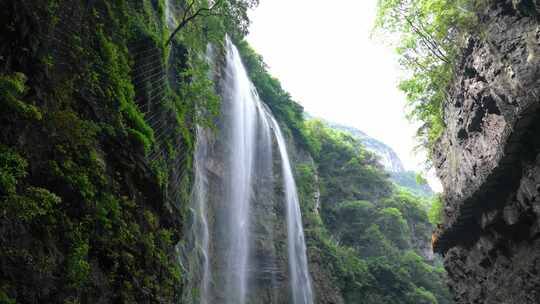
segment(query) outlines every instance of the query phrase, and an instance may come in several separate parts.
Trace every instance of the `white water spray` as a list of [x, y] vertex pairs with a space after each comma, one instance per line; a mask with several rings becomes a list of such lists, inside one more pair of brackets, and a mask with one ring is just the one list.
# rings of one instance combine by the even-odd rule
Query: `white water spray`
[[[197, 129], [197, 143], [195, 159], [195, 179], [192, 206], [194, 217], [192, 224], [196, 247], [199, 252], [199, 267], [195, 267], [199, 274], [192, 277], [199, 282], [187, 285], [198, 289], [198, 298], [193, 303], [212, 304], [281, 303], [285, 301], [295, 304], [313, 304], [313, 297], [306, 255], [306, 250], [298, 196], [284, 137], [277, 122], [261, 101], [243, 66], [238, 50], [227, 37], [226, 44], [225, 62], [220, 79], [220, 93], [222, 97], [222, 109], [216, 137], [211, 139], [209, 130]], [[282, 183], [278, 185], [274, 180], [274, 162], [273, 149], [277, 143]], [[274, 244], [274, 228], [286, 234], [287, 252], [277, 252], [284, 248]], [[288, 256], [288, 263], [280, 263], [279, 256]], [[277, 210], [283, 210], [287, 214], [284, 222]], [[189, 292], [191, 298], [197, 297], [196, 292]], [[281, 284], [285, 278], [289, 278], [288, 284]], [[278, 227], [287, 227], [286, 232]], [[267, 298], [261, 297], [262, 292]]]
[[228, 291], [227, 303], [245, 304], [247, 292], [248, 259], [250, 232], [250, 206], [252, 191], [253, 162], [255, 149], [255, 142], [256, 120], [261, 117], [258, 116], [256, 102], [253, 97], [253, 90], [236, 49], [232, 45], [227, 39], [227, 46], [225, 78], [222, 95], [224, 101], [230, 108], [228, 115], [224, 118], [225, 128], [228, 133], [230, 145], [228, 156], [228, 169], [229, 175], [226, 179], [226, 203], [229, 215], [228, 222], [231, 239], [227, 254], [228, 258], [226, 270], [226, 280]]

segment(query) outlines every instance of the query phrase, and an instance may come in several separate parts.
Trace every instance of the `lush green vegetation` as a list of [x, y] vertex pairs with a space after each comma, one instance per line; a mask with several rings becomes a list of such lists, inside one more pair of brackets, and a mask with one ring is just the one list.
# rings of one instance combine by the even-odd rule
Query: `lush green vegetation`
[[398, 185], [406, 189], [419, 196], [427, 198], [433, 197], [434, 193], [427, 183], [427, 181], [419, 174], [413, 171], [405, 171], [401, 172], [391, 173], [391, 177], [394, 182]]
[[443, 116], [443, 106], [449, 95], [449, 91], [455, 65], [461, 48], [464, 44], [467, 36], [477, 25], [476, 13], [486, 1], [477, 0], [378, 0], [378, 12], [375, 28], [381, 32], [387, 34], [391, 41], [397, 40], [397, 51], [402, 66], [407, 72], [408, 77], [401, 82], [400, 88], [407, 96], [409, 108], [409, 118], [419, 121], [423, 124], [417, 132], [422, 145], [430, 151], [432, 146], [442, 133], [445, 127]]
[[[171, 31], [167, 25], [165, 0], [115, 1], [96, 0], [80, 6], [70, 2], [25, 0], [0, 3], [0, 31], [3, 41], [0, 45], [0, 227], [3, 232], [0, 242], [0, 303], [64, 303], [102, 302], [133, 303], [171, 303], [178, 299], [182, 286], [182, 276], [175, 246], [180, 239], [189, 198], [194, 124], [212, 125], [219, 110], [219, 99], [214, 93], [214, 85], [207, 77], [210, 68], [202, 57], [209, 41], [220, 45], [226, 32], [239, 39], [246, 33], [248, 22], [246, 10], [252, 1], [221, 0], [216, 10], [193, 19], [167, 44]], [[189, 6], [193, 9], [208, 8], [208, 1], [173, 1], [176, 6]]]
[[331, 129], [325, 126], [322, 122], [315, 120], [311, 120], [306, 123], [305, 127], [310, 141], [315, 148], [315, 153], [312, 155], [319, 166], [319, 170], [326, 173], [321, 178], [325, 186], [322, 190], [322, 198], [330, 202], [338, 202], [349, 199], [373, 199], [390, 193], [391, 189], [391, 185], [388, 181], [388, 175], [384, 172], [383, 168], [380, 164], [376, 155], [366, 150], [359, 141], [347, 133]]
[[[429, 244], [433, 227], [428, 218], [428, 209], [424, 198], [418, 197], [407, 190], [394, 187], [372, 154], [367, 151], [355, 140], [348, 135], [328, 128], [318, 121], [311, 121], [306, 124], [307, 132], [319, 151], [314, 158], [316, 167], [307, 170], [305, 164], [297, 168], [300, 192], [313, 193], [312, 185], [317, 183], [314, 176], [318, 174], [321, 193], [321, 205], [320, 214], [313, 213], [313, 208], [304, 208], [307, 229], [308, 243], [312, 250], [319, 250], [324, 263], [337, 279], [347, 302], [357, 302], [361, 294], [364, 301], [359, 303], [450, 303], [450, 296], [444, 282], [444, 272], [440, 265], [421, 256], [430, 248]], [[309, 195], [302, 195], [303, 202], [309, 201]]]
[[441, 195], [435, 195], [432, 200], [430, 209], [428, 214], [430, 221], [433, 225], [437, 225], [441, 223], [442, 223], [443, 209], [443, 203], [442, 199], [443, 199]]

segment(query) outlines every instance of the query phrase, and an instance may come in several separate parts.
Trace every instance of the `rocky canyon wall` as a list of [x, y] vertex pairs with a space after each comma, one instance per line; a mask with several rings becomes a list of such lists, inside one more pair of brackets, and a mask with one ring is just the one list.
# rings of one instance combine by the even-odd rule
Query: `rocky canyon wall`
[[435, 166], [445, 188], [445, 199], [443, 223], [434, 234], [434, 250], [445, 255], [445, 266], [449, 272], [450, 284], [458, 303], [540, 303], [540, 153], [540, 113], [539, 109], [540, 83], [540, 50], [539, 3], [532, 1], [492, 1], [480, 16], [480, 27], [478, 33], [469, 38], [457, 70], [451, 99], [445, 106], [445, 121], [448, 127], [435, 150]]

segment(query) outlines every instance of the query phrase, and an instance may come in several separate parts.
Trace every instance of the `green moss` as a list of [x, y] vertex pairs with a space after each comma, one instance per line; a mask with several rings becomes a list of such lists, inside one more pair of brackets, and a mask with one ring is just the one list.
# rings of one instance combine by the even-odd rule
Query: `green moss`
[[139, 131], [135, 129], [129, 128], [128, 127], [127, 131], [132, 143], [136, 146], [138, 146], [142, 147], [145, 155], [147, 155], [150, 151], [152, 146], [152, 142], [149, 139], [149, 138]]
[[198, 55], [194, 54], [189, 57], [189, 67], [181, 73], [181, 77], [187, 81], [181, 88], [179, 92], [179, 97], [174, 99], [174, 105], [177, 111], [177, 121], [181, 128], [180, 132], [185, 133], [185, 128], [184, 123], [186, 117], [193, 117], [195, 123], [204, 127], [213, 127], [216, 119], [220, 112], [220, 97], [215, 94], [214, 82], [208, 79], [210, 67], [206, 61]]
[[14, 194], [16, 191], [16, 187], [19, 181], [19, 179], [24, 178], [27, 174], [26, 169], [28, 165], [27, 161], [12, 149], [6, 147], [0, 144], [0, 195], [5, 195]]
[[100, 84], [99, 93], [103, 95], [110, 102], [119, 109], [126, 124], [130, 135], [143, 147], [144, 151], [148, 151], [154, 142], [154, 132], [150, 126], [145, 122], [143, 114], [139, 110], [134, 102], [135, 94], [133, 86], [131, 82], [130, 71], [127, 52], [127, 48], [114, 43], [104, 34], [102, 30], [98, 30], [97, 35], [98, 40], [99, 58], [96, 68], [99, 72], [98, 77]]
[[88, 261], [89, 245], [87, 241], [83, 236], [81, 231], [79, 227], [72, 233], [72, 240], [71, 249], [67, 260], [66, 271], [66, 276], [69, 286], [75, 288], [81, 288], [87, 283], [90, 272], [90, 265]]
[[20, 99], [26, 91], [26, 87], [25, 85], [27, 78], [23, 73], [15, 73], [11, 75], [0, 75], [0, 103], [3, 105], [0, 113], [11, 111], [19, 115], [24, 118], [29, 119], [40, 120], [42, 119], [42, 115], [39, 109], [35, 106], [24, 102]]
[[443, 202], [442, 197], [441, 195], [437, 195], [435, 196], [434, 196], [431, 202], [431, 206], [428, 213], [429, 219], [432, 224], [435, 225], [442, 223], [443, 217]]
[[0, 290], [0, 304], [16, 304], [16, 300], [10, 297], [1, 289]]
[[52, 172], [56, 177], [62, 180], [75, 192], [79, 194], [85, 201], [93, 200], [96, 194], [97, 188], [93, 182], [90, 176], [86, 167], [79, 164], [69, 159], [59, 164], [55, 162], [50, 163]]
[[[3, 203], [5, 210], [14, 217], [26, 222], [29, 222], [39, 217], [51, 215], [56, 207], [61, 201], [61, 200], [58, 196], [46, 189], [34, 187], [29, 187], [24, 193], [23, 195], [11, 195], [7, 197]], [[49, 222], [54, 222], [54, 217], [49, 217]]]
[[106, 232], [110, 232], [113, 227], [113, 225], [117, 225], [121, 219], [121, 213], [122, 209], [120, 205], [119, 200], [113, 195], [109, 193], [104, 193], [96, 203], [96, 219], [98, 223], [102, 230]]
[[159, 226], [159, 220], [155, 214], [149, 210], [145, 210], [143, 214], [144, 214], [144, 217], [151, 231], [152, 230], [156, 230]]
[[165, 8], [165, 1], [168, 1], [166, 0], [158, 0], [157, 3], [157, 14], [162, 24], [166, 27], [167, 25], [166, 15]]
[[20, 183], [20, 179], [24, 178], [27, 174], [26, 170], [27, 166], [27, 161], [12, 150], [0, 145], [0, 199], [1, 205], [0, 209], [13, 217], [26, 222], [30, 222], [36, 218], [43, 217], [50, 214], [61, 200], [58, 196], [46, 189], [35, 187], [27, 187], [23, 190], [17, 191], [17, 187]]
[[[168, 181], [169, 176], [168, 169], [169, 169], [165, 160], [161, 159], [154, 161], [151, 164], [153, 171], [156, 175], [158, 182], [159, 186], [163, 189], [166, 189]], [[172, 157], [169, 153], [169, 161], [173, 161], [177, 157], [178, 151], [174, 151], [174, 155], [173, 153]]]
[[72, 149], [81, 152], [87, 152], [96, 148], [97, 142], [96, 138], [100, 129], [98, 125], [91, 121], [81, 119], [78, 114], [72, 111], [56, 111], [48, 114], [46, 123], [54, 132], [53, 137], [55, 139], [56, 147], [60, 150], [65, 151]]
[[[22, 282], [13, 277], [0, 279], [0, 286], [7, 282], [5, 295], [17, 295], [17, 301], [44, 301], [42, 293], [29, 294], [23, 291], [42, 284], [32, 278], [54, 283], [46, 289], [57, 296], [60, 303], [83, 303], [98, 292], [107, 291], [107, 301], [123, 303], [160, 302], [174, 302], [182, 288], [182, 275], [175, 251], [190, 195], [194, 123], [212, 122], [219, 108], [219, 99], [212, 94], [213, 84], [206, 77], [209, 67], [198, 55], [204, 52], [210, 35], [222, 41], [224, 32], [212, 32], [219, 24], [207, 25], [205, 18], [195, 22], [182, 34], [171, 49], [165, 49], [164, 40], [168, 37], [163, 0], [125, 1], [93, 1], [92, 5], [79, 8], [57, 1], [30, 1], [28, 7], [39, 8], [44, 17], [30, 10], [23, 18], [12, 18], [13, 31], [29, 27], [40, 29], [31, 39], [50, 47], [50, 53], [34, 54], [41, 44], [27, 45], [25, 33], [18, 35], [17, 45], [22, 45], [31, 51], [21, 53], [13, 64], [5, 67], [6, 74], [0, 76], [0, 112], [3, 131], [0, 136], [0, 213], [9, 217], [10, 221], [0, 223], [3, 229], [17, 231], [29, 243], [22, 244], [8, 235], [0, 253], [2, 264], [29, 274], [29, 280]], [[175, 78], [169, 80], [174, 86], [165, 85], [164, 99], [155, 106], [166, 115], [167, 134], [158, 139], [135, 102], [134, 69], [140, 63], [134, 53], [149, 48], [157, 49], [155, 56]], [[164, 151], [164, 156], [151, 164], [140, 155], [154, 149]], [[173, 169], [183, 172], [179, 185], [168, 184]], [[166, 195], [174, 190], [180, 193], [180, 200], [173, 200]], [[164, 204], [174, 204], [178, 212], [171, 215]], [[91, 274], [97, 271], [104, 276], [99, 281]], [[22, 67], [24, 75], [12, 70], [14, 66]], [[46, 32], [54, 38], [42, 42], [43, 37]], [[208, 106], [208, 112], [199, 111]], [[168, 201], [155, 201], [162, 197]], [[215, 21], [222, 17], [212, 16]]]

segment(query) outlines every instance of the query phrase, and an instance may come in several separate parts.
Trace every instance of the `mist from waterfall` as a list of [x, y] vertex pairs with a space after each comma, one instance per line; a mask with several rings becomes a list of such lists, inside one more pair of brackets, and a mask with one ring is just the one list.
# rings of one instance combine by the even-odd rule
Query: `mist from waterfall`
[[[249, 79], [238, 50], [227, 37], [224, 66], [218, 72], [219, 86], [218, 90], [222, 98], [221, 116], [217, 124], [217, 130], [197, 129], [197, 139], [194, 163], [195, 176], [192, 202], [191, 245], [186, 247], [196, 258], [187, 259], [192, 268], [188, 272], [198, 272], [190, 277], [187, 303], [218, 304], [275, 303], [313, 304], [313, 297], [307, 261], [305, 243], [298, 196], [284, 137], [278, 124], [268, 109], [260, 100], [255, 88]], [[263, 301], [259, 290], [263, 290], [267, 298]], [[280, 164], [278, 170], [274, 169], [274, 164]], [[287, 257], [288, 263], [283, 260], [280, 256]], [[276, 146], [278, 154], [273, 153]], [[281, 227], [287, 227], [276, 232]]]
[[285, 192], [287, 215], [287, 238], [290, 281], [294, 304], [304, 304], [313, 303], [313, 296], [307, 261], [305, 239], [302, 222], [298, 194], [287, 151], [285, 141], [280, 128], [274, 117], [270, 116], [278, 145], [282, 162], [283, 180]]

